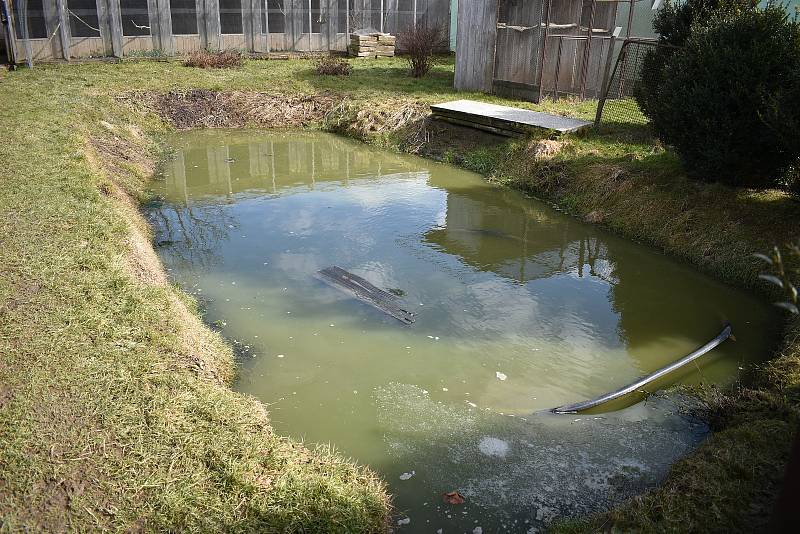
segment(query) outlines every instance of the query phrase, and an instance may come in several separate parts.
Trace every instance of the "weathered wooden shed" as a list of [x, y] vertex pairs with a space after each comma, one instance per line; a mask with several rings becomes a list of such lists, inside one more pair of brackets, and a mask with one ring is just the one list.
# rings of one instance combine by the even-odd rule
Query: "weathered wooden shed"
[[629, 36], [636, 0], [505, 0], [463, 1], [459, 3], [455, 79], [455, 89], [496, 93], [536, 101], [545, 96], [575, 95], [579, 97], [595, 97], [599, 95], [605, 73], [615, 53], [615, 45], [622, 29], [617, 24], [618, 4], [627, 4], [626, 38]]
[[276, 51], [317, 51], [346, 50], [347, 34], [358, 29], [372, 28], [390, 33], [396, 33], [414, 24], [439, 25], [448, 30], [450, 21], [450, 0], [0, 0], [3, 32], [0, 41], [4, 41], [9, 58], [19, 63], [29, 58], [34, 61], [65, 60], [73, 58], [162, 54], [173, 55], [204, 49], [232, 49], [260, 53]]

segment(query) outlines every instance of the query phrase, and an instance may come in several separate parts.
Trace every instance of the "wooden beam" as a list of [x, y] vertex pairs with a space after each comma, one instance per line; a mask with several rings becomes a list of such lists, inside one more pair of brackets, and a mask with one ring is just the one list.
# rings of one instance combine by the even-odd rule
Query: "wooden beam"
[[250, 51], [255, 51], [255, 38], [256, 22], [260, 24], [260, 20], [256, 21], [254, 15], [254, 11], [253, 0], [241, 0], [242, 23], [243, 25], [242, 30], [244, 34], [246, 48]]
[[69, 61], [71, 56], [70, 50], [71, 44], [71, 29], [69, 23], [70, 21], [65, 0], [56, 0], [57, 13], [59, 24], [59, 34], [61, 45], [61, 51], [63, 59]]
[[585, 99], [588, 74], [588, 62], [589, 64], [592, 45], [592, 33], [594, 24], [596, 9], [596, 0], [592, 0], [590, 15], [589, 26], [587, 30], [587, 37], [586, 44], [584, 48], [584, 57], [582, 63], [582, 70], [580, 90], [580, 98]]
[[197, 19], [197, 29], [200, 42], [200, 47], [204, 49], [208, 48], [206, 32], [206, 27], [205, 4], [205, 0], [195, 0], [196, 13]]
[[158, 33], [160, 48], [166, 55], [175, 55], [175, 41], [172, 32], [172, 24], [171, 17], [170, 0], [156, 0], [158, 24]]
[[108, 0], [108, 22], [111, 29], [111, 46], [114, 56], [118, 57], [122, 57], [122, 11], [119, 6], [119, 0]]
[[[268, 14], [267, 7], [267, 0], [252, 0], [253, 4], [254, 28], [254, 51], [259, 52], [269, 52], [270, 48], [269, 39]], [[265, 25], [262, 28], [262, 15], [264, 20]]]
[[326, 283], [357, 298], [362, 301], [393, 317], [406, 325], [412, 325], [415, 321], [414, 314], [404, 309], [401, 302], [396, 295], [383, 290], [375, 286], [363, 278], [336, 266], [332, 266], [318, 271], [317, 278]]
[[149, 31], [152, 49], [157, 50], [161, 49], [159, 30], [158, 0], [147, 0], [148, 19]]
[[205, 25], [204, 23], [206, 48], [213, 50], [219, 50], [221, 45], [221, 30], [219, 14], [219, 4], [218, 0], [197, 0], [204, 2], [204, 13]]
[[460, 1], [458, 8], [458, 20], [455, 77], [453, 86], [458, 90], [491, 92], [493, 84], [494, 62], [496, 39], [497, 11], [495, 2], [478, 2]]
[[551, 20], [550, 20], [552, 9], [552, 0], [547, 0], [546, 9], [545, 25], [543, 31], [542, 43], [541, 44], [537, 78], [538, 92], [537, 102], [541, 101], [543, 94], [543, 79], [547, 49], [549, 31]]
[[6, 19], [6, 22], [3, 27], [6, 45], [7, 58], [12, 65], [16, 64], [18, 56], [18, 51], [17, 46], [16, 35], [12, 10], [9, 0], [0, 0], [2, 3], [2, 9]]

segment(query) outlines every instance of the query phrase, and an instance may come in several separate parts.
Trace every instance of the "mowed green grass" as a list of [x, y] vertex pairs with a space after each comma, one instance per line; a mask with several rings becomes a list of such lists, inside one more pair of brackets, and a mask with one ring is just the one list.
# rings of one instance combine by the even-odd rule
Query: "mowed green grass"
[[[137, 222], [127, 215], [120, 201], [103, 193], [107, 181], [87, 158], [86, 139], [92, 135], [109, 136], [100, 121], [119, 126], [135, 124], [154, 136], [165, 129], [157, 118], [138, 114], [114, 98], [122, 90], [204, 86], [296, 90], [313, 90], [309, 82], [290, 82], [308, 63], [253, 62], [240, 72], [206, 72], [187, 69], [173, 63], [137, 63], [39, 67], [5, 74], [0, 79], [0, 140], [0, 383], [0, 525], [6, 530], [183, 529], [284, 531], [383, 531], [390, 505], [383, 483], [372, 474], [323, 448], [310, 451], [272, 433], [263, 406], [224, 387], [213, 375], [229, 380], [234, 373], [232, 352], [222, 340], [205, 329], [196, 318], [175, 313], [184, 297], [173, 287], [143, 284], [131, 274], [128, 244]], [[121, 178], [130, 193], [139, 194], [145, 178], [132, 171]], [[282, 83], [269, 67], [279, 66]], [[142, 149], [156, 151], [158, 147], [144, 143]]]
[[[131, 266], [130, 247], [144, 223], [114, 195], [86, 146], [90, 136], [139, 145], [146, 160], [159, 157], [156, 141], [168, 129], [157, 116], [117, 96], [127, 92], [196, 89], [258, 91], [291, 95], [331, 91], [367, 109], [404, 98], [425, 104], [458, 98], [473, 98], [592, 119], [594, 102], [547, 101], [537, 106], [485, 95], [455, 93], [452, 88], [452, 60], [445, 58], [425, 80], [410, 79], [403, 59], [356, 61], [350, 77], [316, 77], [311, 60], [247, 61], [242, 69], [204, 70], [183, 67], [179, 62], [138, 61], [51, 66], [0, 74], [0, 177], [0, 497], [0, 522], [7, 530], [91, 529], [378, 531], [385, 529], [390, 506], [384, 485], [371, 473], [325, 450], [308, 450], [272, 434], [263, 406], [220, 385], [236, 373], [230, 348], [195, 317], [179, 311], [194, 304], [174, 287], [141, 283]], [[797, 236], [798, 203], [782, 193], [735, 190], [688, 181], [676, 156], [662, 147], [641, 125], [620, 123], [568, 138], [559, 155], [537, 162], [529, 151], [533, 138], [488, 148], [461, 150], [456, 137], [443, 140], [453, 146], [446, 158], [483, 172], [492, 179], [552, 200], [580, 217], [598, 211], [603, 224], [625, 236], [648, 242], [732, 283], [751, 286], [757, 282], [750, 254]], [[663, 488], [604, 517], [564, 528], [588, 531], [610, 523], [632, 530], [680, 529], [674, 518], [685, 517], [698, 529], [714, 525], [723, 514], [735, 525], [755, 499], [774, 491], [795, 422], [800, 356], [795, 329], [780, 358], [768, 368], [756, 393], [738, 394], [721, 403], [730, 417], [700, 452], [679, 465]], [[147, 176], [131, 160], [114, 179], [134, 198], [142, 193]], [[750, 458], [746, 453], [766, 440], [771, 446]], [[709, 513], [709, 501], [724, 503]], [[401, 145], [402, 130], [392, 140]]]

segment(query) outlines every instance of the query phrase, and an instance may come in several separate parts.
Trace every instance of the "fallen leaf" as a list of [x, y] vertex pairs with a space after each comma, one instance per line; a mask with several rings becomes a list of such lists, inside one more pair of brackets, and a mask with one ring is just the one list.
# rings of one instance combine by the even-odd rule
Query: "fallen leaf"
[[449, 504], [456, 505], [464, 504], [465, 500], [464, 496], [457, 491], [448, 492], [443, 494], [443, 498], [445, 502]]

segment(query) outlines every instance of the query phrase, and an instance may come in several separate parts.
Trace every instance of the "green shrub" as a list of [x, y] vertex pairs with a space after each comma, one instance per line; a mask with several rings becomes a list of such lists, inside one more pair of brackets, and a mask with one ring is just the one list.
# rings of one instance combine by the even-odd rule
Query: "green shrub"
[[664, 142], [675, 147], [690, 174], [707, 181], [718, 181], [734, 185], [757, 187], [792, 187], [787, 182], [791, 167], [798, 161], [800, 150], [796, 128], [800, 119], [800, 26], [796, 20], [790, 20], [782, 6], [769, 5], [763, 10], [750, 9], [719, 13], [705, 24], [694, 24], [684, 47], [674, 51], [665, 66], [661, 83], [646, 106], [646, 111], [656, 132]]
[[653, 102], [658, 99], [658, 90], [663, 85], [666, 66], [677, 49], [684, 46], [690, 35], [692, 27], [705, 27], [720, 13], [731, 14], [754, 9], [759, 0], [688, 0], [678, 3], [672, 0], [666, 0], [665, 4], [656, 14], [653, 20], [653, 28], [658, 35], [661, 46], [650, 51], [643, 59], [641, 80], [635, 89], [634, 95], [643, 113], [649, 117]]

